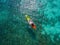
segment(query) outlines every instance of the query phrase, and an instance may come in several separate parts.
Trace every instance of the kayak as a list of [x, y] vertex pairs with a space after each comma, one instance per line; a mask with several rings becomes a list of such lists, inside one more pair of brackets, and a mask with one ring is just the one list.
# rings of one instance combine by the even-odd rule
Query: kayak
[[25, 15], [25, 17], [29, 24], [33, 29], [36, 29], [36, 26], [32, 20], [29, 15]]

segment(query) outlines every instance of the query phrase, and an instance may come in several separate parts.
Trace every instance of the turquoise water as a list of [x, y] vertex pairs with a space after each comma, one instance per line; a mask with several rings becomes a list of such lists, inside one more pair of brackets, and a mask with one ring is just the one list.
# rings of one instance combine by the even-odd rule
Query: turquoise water
[[[0, 0], [0, 45], [60, 45], [60, 0]], [[37, 29], [35, 30], [31, 28], [25, 18], [25, 14], [29, 15], [32, 19], [36, 25], [37, 27]]]

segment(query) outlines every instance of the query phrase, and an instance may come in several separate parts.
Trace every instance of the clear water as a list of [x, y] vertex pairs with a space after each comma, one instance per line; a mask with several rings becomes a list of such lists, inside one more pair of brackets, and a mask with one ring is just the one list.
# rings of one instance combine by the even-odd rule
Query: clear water
[[[60, 45], [60, 0], [0, 0], [0, 45]], [[31, 28], [25, 18], [25, 14], [29, 15], [32, 19], [36, 25], [37, 27], [37, 29], [35, 30]]]

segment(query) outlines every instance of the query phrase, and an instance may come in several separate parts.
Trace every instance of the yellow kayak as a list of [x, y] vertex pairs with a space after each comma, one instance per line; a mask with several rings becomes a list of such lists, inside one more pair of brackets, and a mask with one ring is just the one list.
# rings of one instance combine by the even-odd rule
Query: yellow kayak
[[29, 25], [32, 25], [30, 26], [34, 29], [36, 29], [36, 25], [35, 25], [30, 17], [31, 16], [25, 15], [26, 20], [28, 21]]

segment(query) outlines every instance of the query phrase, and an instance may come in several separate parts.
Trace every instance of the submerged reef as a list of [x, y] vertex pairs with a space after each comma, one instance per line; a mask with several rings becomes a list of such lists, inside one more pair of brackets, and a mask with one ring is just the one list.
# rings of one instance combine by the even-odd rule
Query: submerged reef
[[[0, 45], [60, 45], [60, 0], [0, 0]], [[25, 18], [25, 14], [29, 15], [32, 19], [36, 25], [37, 27], [36, 31], [35, 29], [34, 31], [29, 25]]]

